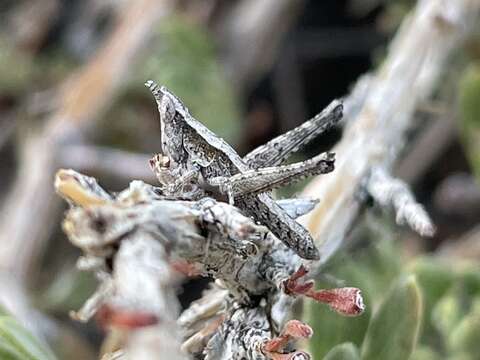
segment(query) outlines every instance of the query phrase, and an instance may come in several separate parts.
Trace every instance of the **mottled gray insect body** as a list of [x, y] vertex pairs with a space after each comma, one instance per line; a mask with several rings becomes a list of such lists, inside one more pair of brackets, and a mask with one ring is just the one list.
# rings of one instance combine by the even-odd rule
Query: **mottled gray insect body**
[[322, 133], [337, 124], [341, 119], [343, 115], [343, 105], [339, 100], [334, 100], [320, 113], [311, 119], [305, 122], [299, 126], [273, 139], [267, 143], [255, 149], [246, 155], [243, 160], [249, 167], [254, 169], [263, 167], [280, 165], [286, 161], [288, 157], [304, 148], [310, 142]]
[[[320, 155], [304, 162], [283, 166], [274, 166], [283, 162], [291, 153], [296, 151], [318, 134], [319, 118], [329, 120], [322, 130], [339, 120], [341, 116], [341, 103], [334, 103], [317, 118], [312, 119], [309, 123], [291, 131], [283, 136], [273, 140], [247, 158], [251, 165], [247, 165], [231, 146], [191, 116], [188, 110], [177, 97], [165, 88], [157, 86], [152, 80], [146, 83], [154, 95], [159, 107], [162, 131], [162, 153], [169, 158], [168, 166], [163, 166], [159, 160], [159, 166], [152, 166], [168, 195], [176, 195], [182, 198], [191, 196], [194, 201], [204, 196], [212, 196], [219, 200], [228, 201], [241, 209], [256, 220], [269, 228], [276, 236], [305, 259], [319, 259], [319, 254], [308, 231], [298, 223], [273, 200], [267, 192], [274, 188], [286, 185], [312, 175], [331, 172], [334, 164], [334, 155], [330, 153]], [[173, 184], [168, 184], [169, 179], [175, 179]], [[263, 168], [271, 163], [272, 167]], [[270, 148], [276, 148], [275, 153]]]
[[218, 186], [221, 192], [235, 198], [241, 197], [250, 194], [256, 194], [269, 191], [317, 174], [323, 174], [333, 170], [334, 162], [334, 153], [323, 153], [311, 159], [298, 163], [280, 166], [249, 170], [229, 177], [219, 177], [210, 179], [209, 184]]

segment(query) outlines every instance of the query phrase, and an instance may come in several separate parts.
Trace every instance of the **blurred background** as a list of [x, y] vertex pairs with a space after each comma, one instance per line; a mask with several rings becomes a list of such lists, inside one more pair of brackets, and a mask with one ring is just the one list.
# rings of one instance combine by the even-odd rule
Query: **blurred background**
[[[42, 342], [48, 343], [59, 359], [95, 359], [103, 341], [103, 331], [93, 321], [85, 325], [71, 321], [67, 312], [78, 308], [95, 288], [93, 276], [74, 270], [79, 253], [67, 240], [60, 228], [65, 204], [54, 194], [53, 177], [57, 168], [68, 167], [97, 178], [105, 188], [118, 192], [134, 179], [157, 183], [148, 166], [148, 159], [160, 149], [159, 119], [155, 103], [143, 83], [150, 78], [168, 87], [186, 103], [193, 115], [243, 153], [296, 126], [322, 110], [332, 99], [346, 96], [361, 76], [376, 69], [382, 62], [393, 34], [416, 2], [412, 0], [186, 0], [170, 1], [148, 0], [40, 0], [16, 1], [2, 0], [0, 10], [0, 301], [5, 310], [2, 319], [12, 315]], [[419, 201], [424, 204], [437, 227], [436, 236], [424, 240], [406, 229], [395, 227], [393, 219], [374, 208], [362, 218], [352, 234], [354, 246], [334, 258], [324, 271], [325, 287], [340, 280], [363, 289], [371, 309], [382, 302], [382, 296], [401, 273], [416, 273], [424, 301], [420, 341], [414, 356], [418, 359], [480, 359], [480, 348], [473, 337], [480, 332], [480, 72], [480, 23], [475, 30], [451, 60], [431, 100], [420, 105], [406, 147], [395, 173], [411, 185]], [[325, 309], [311, 304], [306, 316], [319, 323], [313, 351], [319, 360], [331, 347], [345, 341], [361, 344], [371, 313], [357, 319], [339, 319]], [[309, 146], [302, 156], [307, 157], [330, 148], [341, 136], [341, 127], [327, 132]], [[183, 307], [199, 297], [208, 280], [192, 278], [178, 291]], [[302, 185], [287, 189], [279, 196], [295, 195]], [[0, 331], [11, 324], [0, 322]]]

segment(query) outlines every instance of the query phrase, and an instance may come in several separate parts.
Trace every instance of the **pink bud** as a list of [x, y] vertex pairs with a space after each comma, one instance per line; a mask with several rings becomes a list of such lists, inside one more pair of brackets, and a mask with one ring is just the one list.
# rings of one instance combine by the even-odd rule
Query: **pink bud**
[[289, 353], [282, 354], [284, 353], [270, 353], [268, 354], [270, 359], [275, 360], [311, 360], [311, 356], [307, 353], [303, 351], [297, 351]]
[[281, 335], [288, 336], [294, 339], [310, 338], [313, 334], [313, 331], [310, 326], [298, 320], [292, 319], [294, 320], [289, 320], [285, 325], [281, 333]]
[[111, 326], [127, 328], [132, 329], [155, 325], [159, 322], [158, 318], [155, 314], [147, 312], [135, 311], [131, 311], [116, 309], [109, 305], [105, 304], [99, 310], [96, 315], [97, 320], [103, 328], [107, 328]]
[[331, 309], [341, 314], [348, 316], [356, 316], [361, 314], [365, 308], [360, 289], [351, 287], [317, 290], [319, 291], [313, 290], [314, 282], [310, 281], [303, 282], [299, 280], [307, 274], [308, 270], [302, 265], [299, 269], [283, 282], [284, 291], [288, 294], [295, 295], [301, 295], [312, 298], [319, 302], [325, 303], [329, 305]]
[[[269, 354], [272, 359], [283, 359], [282, 357], [277, 357], [280, 355], [287, 355], [282, 352], [285, 347], [290, 341], [309, 338], [313, 335], [313, 331], [310, 326], [298, 320], [289, 320], [284, 326], [280, 334], [276, 337], [265, 342], [262, 346], [262, 351]], [[286, 357], [285, 359], [291, 359], [290, 357]], [[288, 354], [293, 356], [295, 354]]]
[[365, 308], [360, 289], [351, 287], [347, 287], [343, 288], [340, 288], [316, 291], [306, 295], [320, 302], [327, 303], [331, 309], [343, 315], [350, 316], [356, 316], [361, 314]]

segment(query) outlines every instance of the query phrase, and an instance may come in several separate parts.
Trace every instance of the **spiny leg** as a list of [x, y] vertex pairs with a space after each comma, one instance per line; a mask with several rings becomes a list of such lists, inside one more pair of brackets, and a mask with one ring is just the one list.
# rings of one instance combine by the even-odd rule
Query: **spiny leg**
[[325, 174], [334, 170], [335, 153], [324, 153], [305, 161], [287, 165], [251, 170], [228, 177], [217, 177], [209, 180], [209, 185], [218, 186], [221, 193], [229, 195], [229, 200], [247, 194], [257, 194], [297, 182], [307, 177], [320, 174]]
[[340, 101], [335, 100], [319, 114], [297, 127], [284, 134], [277, 137], [247, 154], [243, 159], [246, 164], [252, 169], [274, 166], [282, 164], [289, 156], [298, 151], [323, 132], [338, 123], [341, 119], [343, 115], [343, 106]]
[[257, 221], [264, 225], [281, 241], [295, 252], [301, 257], [308, 260], [317, 260], [321, 257], [318, 250], [315, 246], [314, 241], [309, 232], [302, 225], [292, 218], [266, 193], [262, 193], [257, 195], [247, 195], [238, 199], [235, 205]]

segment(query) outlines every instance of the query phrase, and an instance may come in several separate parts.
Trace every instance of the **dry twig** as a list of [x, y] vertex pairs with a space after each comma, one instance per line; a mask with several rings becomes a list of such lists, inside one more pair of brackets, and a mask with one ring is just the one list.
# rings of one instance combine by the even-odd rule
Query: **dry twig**
[[413, 13], [405, 19], [398, 33], [391, 44], [389, 53], [382, 66], [369, 81], [368, 92], [363, 105], [348, 121], [341, 140], [334, 149], [338, 156], [335, 172], [330, 176], [317, 179], [309, 183], [303, 194], [309, 196], [316, 196], [322, 199], [318, 207], [303, 220], [315, 237], [323, 254], [322, 262], [326, 262], [341, 245], [352, 224], [358, 215], [361, 204], [358, 200], [357, 191], [372, 167], [380, 166], [390, 170], [404, 144], [406, 132], [414, 121], [413, 115], [416, 106], [430, 96], [450, 54], [459, 44], [477, 17], [480, 6], [480, 2], [473, 0], [448, 1], [424, 0], [419, 2]]

